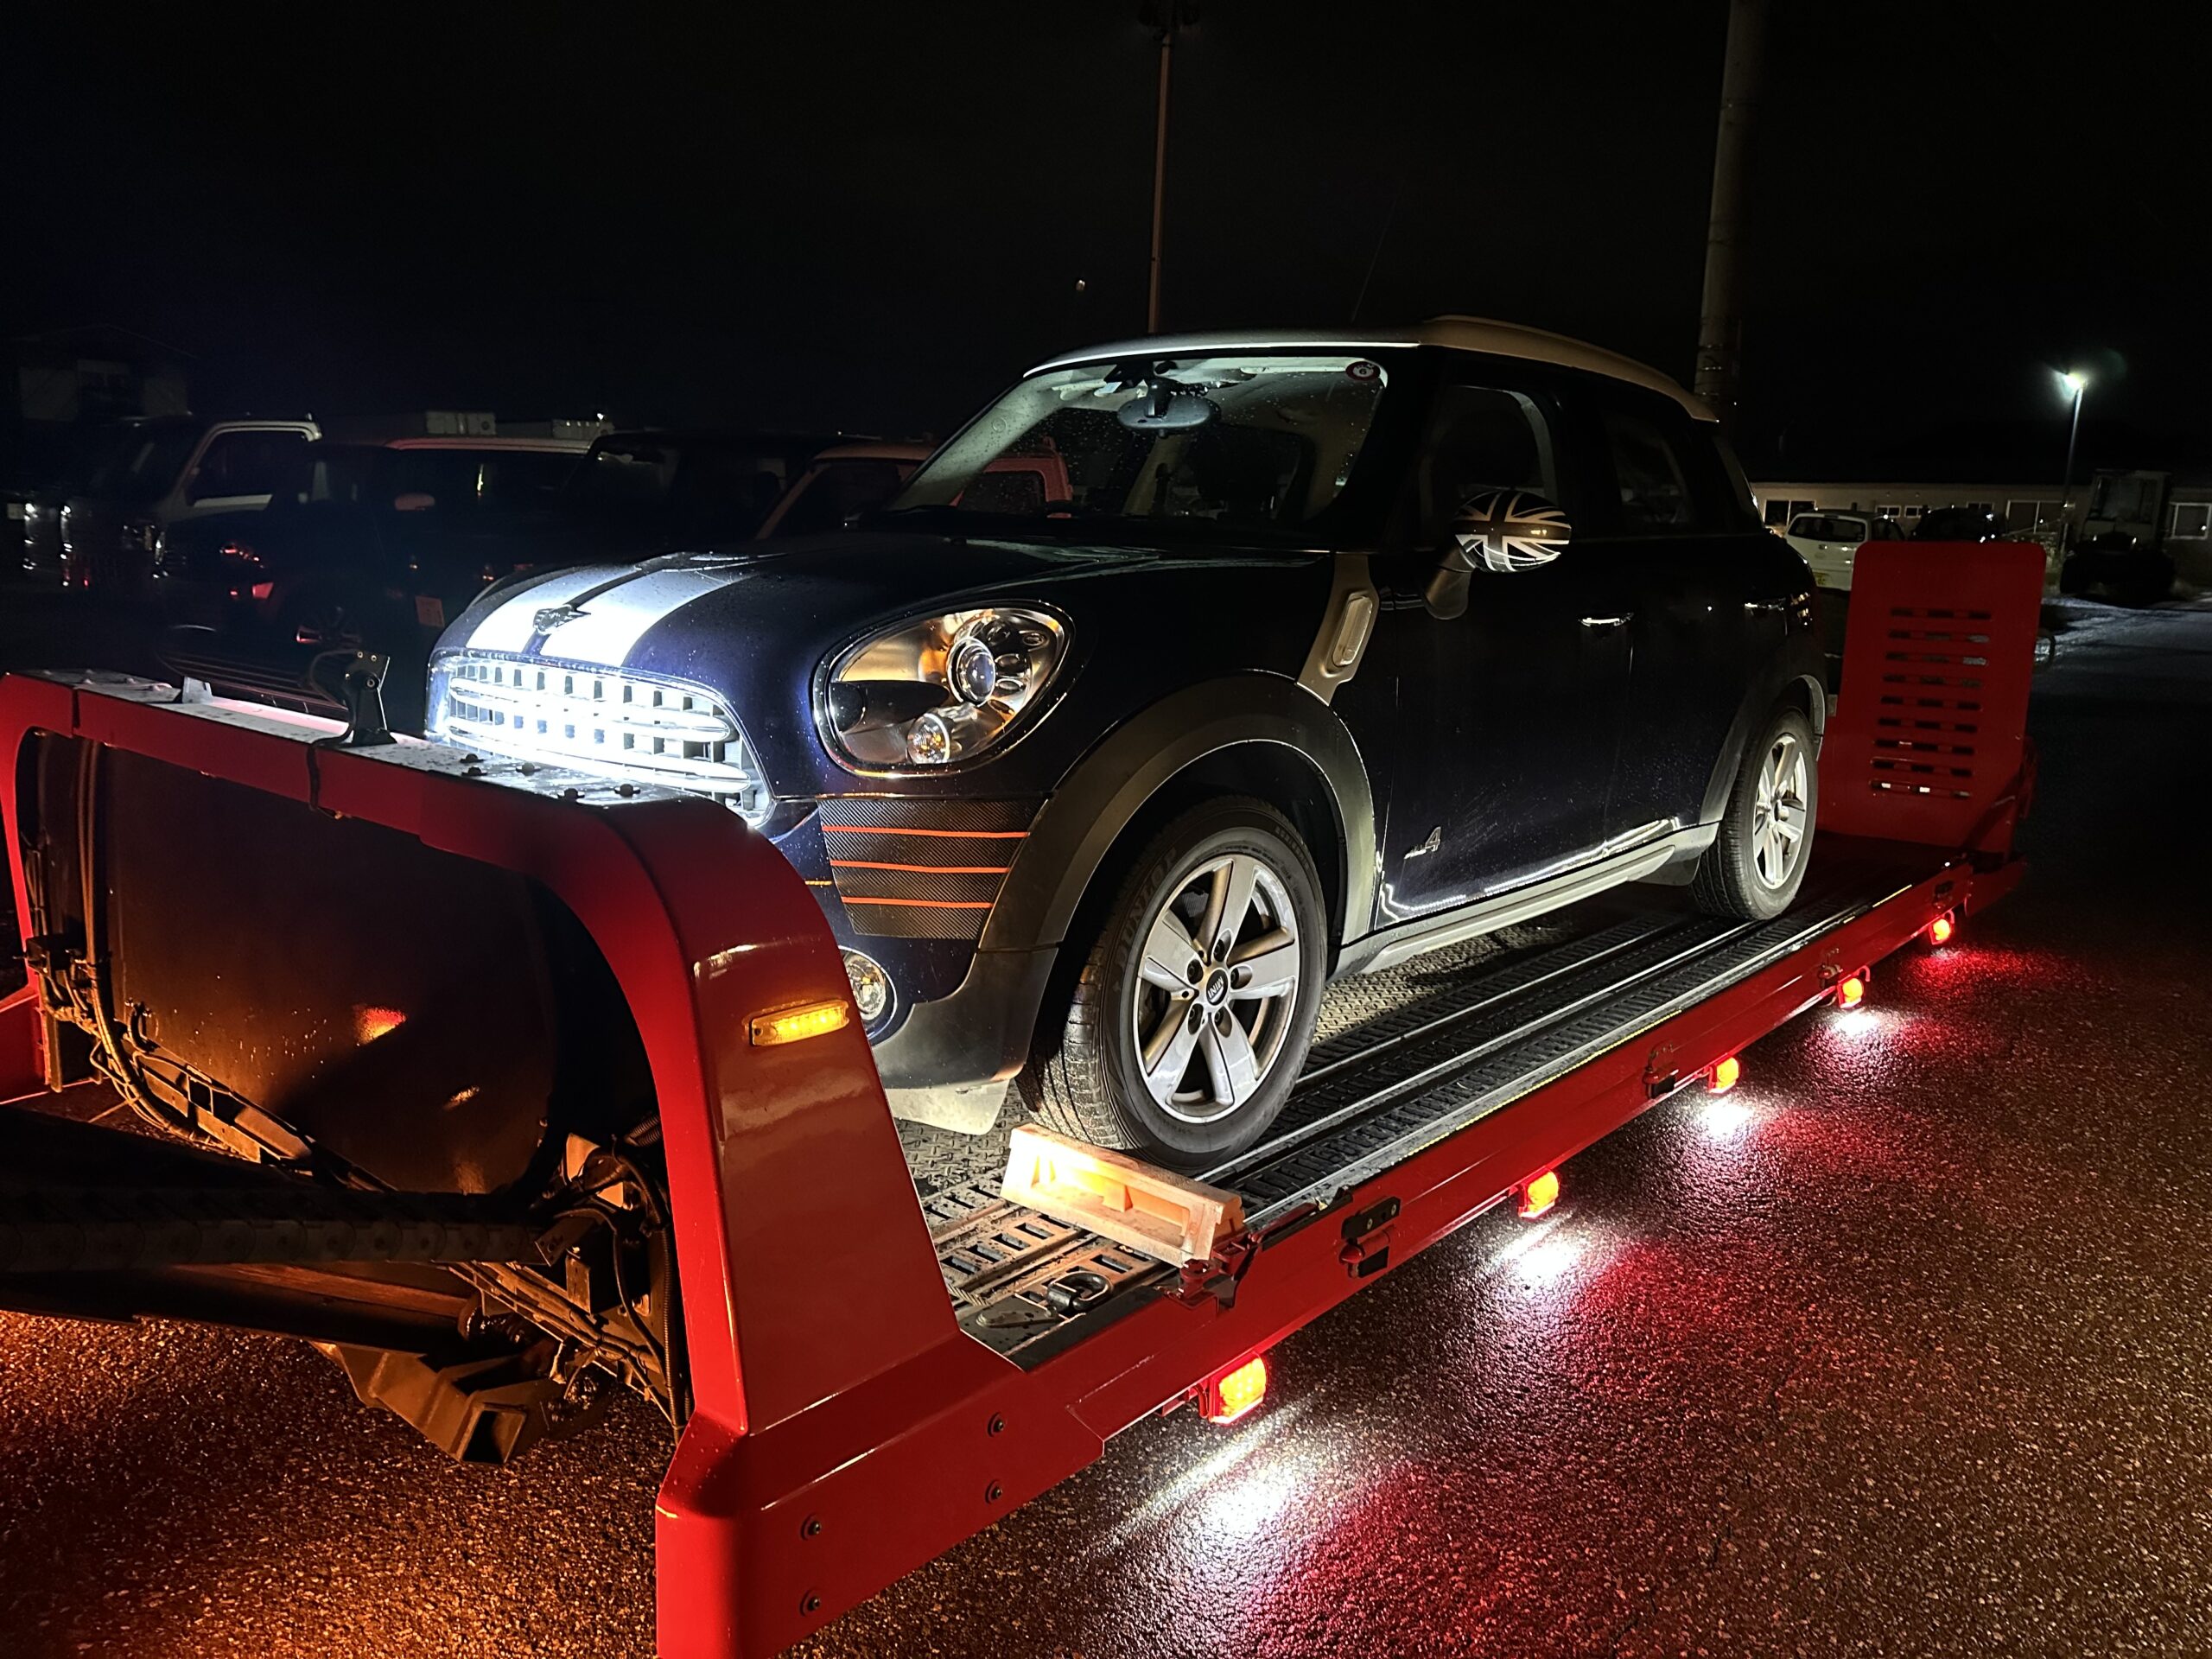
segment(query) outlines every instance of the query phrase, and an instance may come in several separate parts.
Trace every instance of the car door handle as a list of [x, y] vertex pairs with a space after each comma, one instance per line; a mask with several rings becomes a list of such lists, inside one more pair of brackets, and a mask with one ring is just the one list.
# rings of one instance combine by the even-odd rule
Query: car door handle
[[1785, 601], [1745, 601], [1745, 607], [1747, 613], [1779, 613], [1786, 608]]
[[1618, 628], [1625, 626], [1632, 620], [1634, 613], [1625, 613], [1616, 615], [1605, 616], [1585, 616], [1580, 619], [1581, 626], [1592, 630]]

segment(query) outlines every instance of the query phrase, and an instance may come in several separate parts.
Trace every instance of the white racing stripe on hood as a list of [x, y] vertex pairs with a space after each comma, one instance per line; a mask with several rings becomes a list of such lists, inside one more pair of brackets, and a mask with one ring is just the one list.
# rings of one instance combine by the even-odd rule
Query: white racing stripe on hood
[[472, 649], [512, 652], [524, 651], [537, 632], [533, 618], [539, 610], [561, 604], [611, 578], [604, 566], [569, 570], [522, 588], [485, 617], [465, 644]]
[[580, 615], [550, 632], [541, 651], [544, 657], [620, 667], [644, 633], [678, 608], [736, 580], [738, 572], [676, 569], [651, 571], [596, 595], [579, 601]]

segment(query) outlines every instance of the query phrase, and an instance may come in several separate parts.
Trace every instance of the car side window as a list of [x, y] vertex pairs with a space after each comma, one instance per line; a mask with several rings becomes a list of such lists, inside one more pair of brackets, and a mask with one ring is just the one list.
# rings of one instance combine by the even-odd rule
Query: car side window
[[1702, 518], [1679, 447], [1659, 423], [1631, 410], [1607, 409], [1603, 422], [1618, 496], [1621, 527], [1630, 534], [1700, 528]]
[[1439, 390], [1421, 448], [1415, 479], [1418, 547], [1439, 545], [1452, 519], [1470, 499], [1485, 490], [1506, 487], [1530, 491], [1558, 504], [1560, 495], [1551, 417], [1536, 399], [1522, 393], [1486, 385], [1446, 385]]
[[272, 494], [291, 476], [308, 438], [300, 430], [235, 430], [217, 435], [211, 440], [194, 468], [188, 497], [195, 502], [206, 499]]

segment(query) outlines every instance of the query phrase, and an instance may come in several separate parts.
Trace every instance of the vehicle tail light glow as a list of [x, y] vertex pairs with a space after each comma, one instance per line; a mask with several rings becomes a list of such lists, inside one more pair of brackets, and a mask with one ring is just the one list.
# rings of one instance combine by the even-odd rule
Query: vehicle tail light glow
[[1556, 1170], [1544, 1172], [1530, 1179], [1520, 1190], [1517, 1208], [1521, 1217], [1533, 1219], [1543, 1216], [1555, 1205], [1560, 1193], [1560, 1180]]
[[1741, 1065], [1738, 1058], [1732, 1055], [1715, 1062], [1709, 1074], [1708, 1084], [1710, 1091], [1714, 1094], [1724, 1094], [1734, 1087], [1741, 1077]]
[[1955, 933], [1955, 924], [1951, 912], [1946, 912], [1934, 918], [1926, 930], [1926, 937], [1930, 946], [1940, 947], [1947, 944]]
[[1865, 969], [1844, 977], [1838, 984], [1835, 992], [1836, 1006], [1847, 1010], [1859, 1007], [1864, 1001], [1867, 988], [1867, 976]]
[[1256, 1408], [1263, 1400], [1268, 1384], [1268, 1370], [1264, 1357], [1256, 1355], [1231, 1370], [1200, 1386], [1201, 1414], [1210, 1422], [1224, 1425], [1236, 1422]]

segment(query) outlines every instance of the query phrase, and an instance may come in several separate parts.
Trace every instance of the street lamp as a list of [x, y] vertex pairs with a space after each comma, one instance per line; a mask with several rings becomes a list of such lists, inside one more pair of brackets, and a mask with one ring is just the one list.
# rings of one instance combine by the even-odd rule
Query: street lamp
[[2088, 377], [2076, 370], [2060, 374], [2061, 384], [2072, 394], [2072, 414], [2061, 499], [2061, 534], [2069, 541], [2071, 537], [2070, 493], [2082, 403], [2088, 383]]

